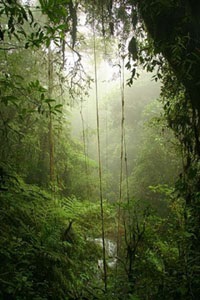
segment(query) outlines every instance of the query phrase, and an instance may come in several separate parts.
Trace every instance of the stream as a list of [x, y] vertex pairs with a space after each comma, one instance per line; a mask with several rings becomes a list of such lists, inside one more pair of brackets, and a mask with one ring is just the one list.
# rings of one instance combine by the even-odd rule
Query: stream
[[[114, 268], [116, 264], [117, 261], [116, 256], [117, 251], [117, 246], [115, 242], [109, 239], [105, 239], [105, 243], [106, 257], [107, 257], [106, 260], [107, 266], [110, 268]], [[95, 241], [93, 242], [98, 245], [102, 248], [103, 248], [103, 245], [102, 238], [96, 238], [91, 240]], [[98, 259], [98, 269], [99, 267], [102, 271], [103, 269], [103, 259]]]

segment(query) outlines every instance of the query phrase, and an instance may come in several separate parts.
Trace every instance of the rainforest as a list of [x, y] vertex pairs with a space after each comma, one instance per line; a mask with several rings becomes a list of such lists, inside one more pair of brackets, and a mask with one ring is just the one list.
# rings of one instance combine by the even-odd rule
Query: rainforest
[[191, 300], [198, 300], [200, 293], [200, 64], [200, 1], [193, 0], [0, 0], [0, 253], [0, 299], [5, 300]]

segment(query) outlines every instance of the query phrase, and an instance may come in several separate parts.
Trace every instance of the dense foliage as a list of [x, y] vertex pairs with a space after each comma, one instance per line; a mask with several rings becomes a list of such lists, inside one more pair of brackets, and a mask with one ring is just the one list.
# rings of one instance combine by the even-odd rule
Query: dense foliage
[[[42, 0], [38, 1], [1, 1], [0, 6], [0, 161], [0, 215], [1, 219], [0, 242], [0, 299], [148, 299], [185, 300], [198, 299], [200, 291], [200, 234], [199, 225], [200, 141], [199, 130], [200, 118], [199, 85], [200, 4], [196, 1], [171, 0], [167, 1], [107, 0], [101, 1]], [[99, 169], [97, 155], [89, 152], [97, 145], [93, 129], [85, 128], [83, 107], [93, 81], [84, 68], [84, 55], [94, 55], [96, 68], [97, 57], [100, 69], [102, 56], [117, 66], [120, 79], [120, 89], [117, 94], [115, 85], [101, 108], [100, 116], [104, 122], [101, 133], [101, 139], [106, 135], [101, 154], [104, 177], [102, 183], [105, 198], [99, 204]], [[159, 103], [154, 101], [154, 93], [142, 94], [145, 88], [150, 91], [152, 87], [143, 80], [142, 86], [127, 90], [124, 86], [124, 64], [129, 72], [128, 86], [135, 85], [135, 79], [141, 71], [141, 66], [147, 71], [154, 72], [153, 78], [161, 83], [161, 92]], [[81, 142], [72, 137], [70, 125], [70, 110], [73, 106], [80, 108], [82, 123], [82, 138]], [[89, 31], [80, 30], [84, 21]], [[102, 268], [102, 250], [106, 265]], [[115, 50], [118, 56], [114, 62], [113, 57]], [[96, 94], [99, 85], [96, 79]]]

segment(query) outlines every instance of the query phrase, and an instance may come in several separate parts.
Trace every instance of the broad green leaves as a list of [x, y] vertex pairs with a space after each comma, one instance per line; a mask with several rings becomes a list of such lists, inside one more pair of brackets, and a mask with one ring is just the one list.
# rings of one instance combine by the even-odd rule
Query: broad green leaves
[[[73, 225], [71, 230], [67, 232], [70, 221], [76, 215], [75, 211], [70, 210], [70, 199], [65, 199], [62, 206], [60, 200], [54, 199], [46, 192], [37, 187], [30, 185], [26, 185], [18, 176], [7, 170], [1, 164], [0, 173], [0, 186], [1, 192], [0, 197], [1, 209], [0, 214], [1, 218], [0, 247], [0, 255], [2, 262], [0, 269], [0, 281], [1, 285], [0, 296], [3, 299], [7, 297], [18, 299], [32, 298], [44, 300], [53, 298], [64, 299], [83, 290], [85, 283], [93, 279], [96, 273], [95, 264], [97, 257], [95, 253], [97, 248], [85, 240], [85, 234], [84, 229], [75, 225], [82, 219], [77, 219]], [[73, 201], [79, 202], [75, 198]], [[87, 256], [89, 252], [91, 256]]]

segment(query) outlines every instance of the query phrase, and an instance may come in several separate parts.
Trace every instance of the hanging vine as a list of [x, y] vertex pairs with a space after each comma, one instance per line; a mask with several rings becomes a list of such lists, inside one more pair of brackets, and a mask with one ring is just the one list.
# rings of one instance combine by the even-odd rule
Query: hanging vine
[[120, 161], [120, 170], [119, 189], [119, 200], [118, 207], [117, 226], [117, 256], [119, 256], [120, 242], [120, 237], [121, 217], [121, 213], [122, 193], [122, 189], [123, 173], [123, 169], [124, 149], [124, 123], [125, 119], [124, 102], [124, 56], [122, 56], [122, 59], [120, 63], [120, 80], [121, 100], [121, 142]]
[[87, 199], [89, 199], [89, 183], [88, 174], [89, 176], [88, 169], [88, 160], [87, 149], [86, 140], [85, 123], [83, 113], [83, 100], [81, 100], [80, 108], [80, 112], [82, 127], [82, 137], [83, 143], [84, 157], [85, 171], [86, 177], [87, 193]]
[[101, 152], [100, 135], [100, 131], [99, 112], [99, 106], [98, 89], [98, 85], [97, 68], [96, 49], [96, 42], [94, 18], [93, 20], [93, 38], [94, 42], [93, 46], [94, 58], [94, 62], [95, 82], [95, 86], [96, 106], [96, 110], [97, 130], [97, 134], [98, 154], [99, 174], [99, 183], [100, 201], [101, 215], [102, 235], [102, 245], [103, 267], [104, 279], [104, 283], [105, 293], [107, 290], [107, 275], [106, 258], [105, 239], [104, 217], [103, 197], [102, 181], [102, 177], [101, 158]]
[[[49, 106], [49, 156], [50, 180], [52, 183], [54, 180], [54, 144], [53, 135], [53, 131], [52, 116], [51, 109]], [[53, 68], [52, 51], [51, 47], [49, 44], [48, 51], [48, 96], [50, 100], [52, 98], [53, 86]]]
[[[119, 194], [118, 214], [117, 219], [117, 257], [119, 258], [120, 247], [121, 241], [121, 227], [123, 223], [124, 231], [124, 236], [126, 245], [128, 246], [129, 242], [131, 239], [131, 231], [130, 226], [131, 226], [130, 203], [129, 183], [128, 176], [128, 169], [127, 146], [126, 141], [125, 118], [125, 75], [124, 73], [125, 63], [124, 46], [120, 46], [122, 47], [119, 47], [120, 64], [120, 79], [121, 101], [121, 142], [120, 165], [120, 171]], [[122, 208], [121, 210], [123, 199], [123, 169], [125, 166], [125, 177], [126, 187], [127, 209], [127, 215], [123, 214], [122, 216]], [[117, 264], [116, 267], [116, 273], [118, 272], [117, 267], [118, 269]]]

